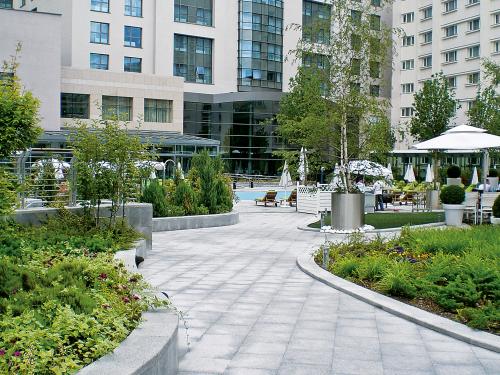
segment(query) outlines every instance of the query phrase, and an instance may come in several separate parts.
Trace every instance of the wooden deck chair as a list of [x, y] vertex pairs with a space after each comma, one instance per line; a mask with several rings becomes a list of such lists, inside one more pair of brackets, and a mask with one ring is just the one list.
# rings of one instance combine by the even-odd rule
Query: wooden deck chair
[[277, 191], [270, 190], [272, 191], [267, 191], [264, 197], [255, 199], [256, 206], [259, 203], [264, 203], [264, 206], [268, 207], [266, 206], [269, 204], [276, 206], [278, 205], [278, 203], [276, 199], [277, 193]]

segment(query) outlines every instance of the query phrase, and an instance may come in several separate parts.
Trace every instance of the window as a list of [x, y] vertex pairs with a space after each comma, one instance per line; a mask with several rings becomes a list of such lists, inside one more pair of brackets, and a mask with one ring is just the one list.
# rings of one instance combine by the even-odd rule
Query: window
[[141, 58], [133, 57], [124, 57], [124, 71], [126, 72], [130, 72], [141, 73], [142, 69], [142, 60]]
[[409, 94], [414, 92], [414, 83], [405, 83], [401, 85], [402, 87], [402, 93], [405, 94]]
[[473, 72], [475, 73], [468, 74], [467, 77], [467, 83], [470, 85], [475, 85], [479, 84], [480, 80], [480, 76], [479, 72]]
[[197, 24], [207, 26], [212, 26], [212, 0], [174, 0], [174, 21], [178, 22], [189, 23]]
[[13, 0], [0, 0], [0, 9], [5, 8], [9, 9], [13, 8]]
[[450, 88], [456, 88], [457, 86], [457, 76], [451, 76], [447, 78], [448, 80], [448, 84]]
[[142, 17], [142, 0], [125, 0], [125, 15], [129, 16], [138, 17]]
[[432, 67], [432, 55], [429, 55], [422, 58], [422, 67], [424, 68], [428, 68]]
[[470, 59], [479, 58], [480, 56], [480, 45], [476, 45], [468, 48], [468, 58]]
[[475, 5], [480, 3], [480, 0], [468, 0], [468, 4], [466, 5]]
[[496, 40], [498, 41], [493, 41], [493, 53], [495, 54], [499, 54], [500, 52], [500, 40]]
[[105, 54], [90, 53], [90, 67], [91, 69], [95, 69], [108, 70], [109, 66], [109, 55]]
[[142, 44], [142, 28], [138, 27], [129, 26], [125, 26], [124, 29], [124, 46], [132, 47], [137, 48], [141, 48]]
[[457, 35], [458, 33], [458, 27], [455, 23], [455, 25], [452, 25], [445, 28], [445, 37], [452, 37]]
[[184, 77], [187, 82], [192, 82], [208, 84], [212, 83], [212, 40], [205, 38], [175, 34], [174, 37], [174, 75]]
[[109, 0], [91, 0], [91, 9], [92, 11], [105, 12], [109, 12]]
[[91, 30], [90, 41], [91, 43], [108, 44], [109, 42], [109, 23], [91, 22]]
[[414, 112], [414, 108], [412, 107], [402, 107], [401, 110], [401, 117], [410, 117], [412, 116]]
[[444, 12], [451, 12], [457, 10], [457, 0], [449, 0], [444, 3]]
[[380, 63], [375, 61], [370, 61], [369, 66], [369, 73], [371, 78], [380, 78]]
[[351, 74], [355, 76], [359, 76], [361, 72], [361, 60], [359, 59], [352, 59], [351, 66]]
[[61, 118], [72, 118], [89, 119], [89, 112], [90, 96], [87, 94], [61, 93]]
[[373, 6], [380, 7], [381, 5], [381, 0], [371, 0], [371, 5]]
[[402, 70], [413, 70], [414, 68], [414, 60], [412, 59], [408, 59], [410, 60], [403, 60], [402, 63]]
[[496, 27], [496, 25], [500, 25], [500, 13], [497, 13], [493, 15], [493, 23]]
[[414, 39], [415, 39], [413, 35], [409, 36], [407, 36], [403, 37], [403, 46], [413, 46], [414, 44]]
[[468, 30], [471, 32], [476, 31], [480, 29], [480, 19], [478, 18], [475, 19], [468, 22]]
[[423, 44], [428, 44], [432, 42], [432, 31], [428, 31], [423, 34]]
[[370, 28], [373, 30], [377, 31], [381, 30], [381, 17], [377, 15], [372, 15], [374, 14], [370, 15]]
[[380, 95], [380, 86], [378, 85], [370, 85], [370, 95], [374, 97], [379, 97]]
[[467, 104], [467, 108], [469, 111], [472, 110], [474, 106], [475, 106], [477, 102], [474, 100], [470, 100], [472, 101], [468, 101]]
[[457, 57], [458, 53], [457, 50], [453, 50], [445, 53], [445, 62], [448, 63], [453, 63], [457, 61]]
[[102, 96], [102, 112], [103, 119], [108, 120], [117, 119], [121, 121], [131, 121], [132, 117], [132, 98], [130, 97], [106, 96]]
[[424, 8], [422, 11], [423, 15], [423, 19], [426, 20], [432, 18], [433, 9], [432, 6], [431, 6]]
[[414, 12], [410, 12], [402, 15], [402, 22], [405, 23], [412, 23], [414, 20]]
[[360, 23], [361, 21], [362, 15], [361, 11], [355, 10], [351, 10], [351, 17], [354, 23]]
[[168, 123], [172, 122], [172, 100], [149, 99], [145, 98], [144, 101], [144, 122]]

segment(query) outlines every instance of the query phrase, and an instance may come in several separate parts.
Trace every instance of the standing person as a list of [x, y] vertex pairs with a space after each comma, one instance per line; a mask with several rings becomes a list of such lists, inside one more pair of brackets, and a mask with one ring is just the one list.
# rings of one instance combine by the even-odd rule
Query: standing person
[[366, 192], [365, 191], [365, 185], [362, 176], [358, 176], [356, 179], [356, 186], [358, 190], [362, 193]]
[[373, 186], [375, 198], [375, 210], [378, 211], [384, 211], [383, 194], [383, 185], [380, 180], [377, 180], [374, 184]]

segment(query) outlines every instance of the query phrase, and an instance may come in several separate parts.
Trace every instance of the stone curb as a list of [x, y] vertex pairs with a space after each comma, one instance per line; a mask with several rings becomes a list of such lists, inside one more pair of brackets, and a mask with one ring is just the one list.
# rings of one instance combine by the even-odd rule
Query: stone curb
[[[414, 229], [425, 228], [429, 228], [445, 226], [445, 222], [438, 222], [434, 223], [422, 224], [419, 225], [409, 226], [409, 228]], [[380, 233], [395, 232], [399, 231], [404, 227], [396, 227], [392, 228], [376, 229], [363, 232], [364, 233]], [[300, 226], [298, 226], [297, 229], [304, 231], [320, 232], [319, 228], [311, 228], [307, 226], [306, 227]], [[330, 234], [334, 234], [336, 233], [331, 233], [323, 232], [322, 233]]]
[[369, 304], [402, 318], [427, 328], [473, 345], [500, 353], [500, 337], [485, 332], [474, 330], [464, 325], [418, 308], [393, 299], [370, 290], [345, 280], [334, 275], [318, 266], [314, 261], [311, 251], [298, 256], [296, 262], [298, 266], [302, 271], [315, 279], [324, 283], [329, 286]]
[[233, 210], [232, 212], [221, 214], [192, 216], [174, 217], [153, 218], [153, 232], [171, 231], [182, 230], [205, 228], [234, 225], [239, 222], [239, 212]]
[[[95, 374], [118, 375], [176, 375], [178, 370], [178, 331], [179, 319], [177, 315], [167, 308], [146, 311], [142, 315], [142, 321], [116, 349], [80, 370], [76, 375], [91, 375]], [[134, 273], [138, 272], [135, 259], [146, 246], [146, 240], [142, 239], [135, 242], [133, 248], [117, 252], [113, 259], [123, 262], [127, 270]]]

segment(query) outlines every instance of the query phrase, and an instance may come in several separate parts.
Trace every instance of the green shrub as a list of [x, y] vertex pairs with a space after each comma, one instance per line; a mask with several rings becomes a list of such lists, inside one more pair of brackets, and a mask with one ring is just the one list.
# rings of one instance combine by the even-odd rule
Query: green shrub
[[0, 218], [5, 215], [8, 215], [12, 213], [15, 207], [17, 198], [15, 187], [12, 181], [14, 177], [6, 172], [0, 167]]
[[415, 295], [417, 290], [414, 284], [414, 282], [410, 264], [406, 262], [398, 262], [393, 264], [385, 273], [381, 279], [376, 285], [376, 288], [382, 292], [390, 295], [408, 298], [413, 298]]
[[440, 198], [443, 204], [460, 204], [464, 202], [465, 198], [465, 192], [463, 188], [459, 186], [453, 185], [449, 186], [446, 186], [442, 189], [440, 194]]
[[387, 270], [390, 265], [390, 261], [387, 257], [381, 256], [369, 256], [361, 260], [363, 261], [357, 270], [358, 277], [363, 280], [373, 281], [377, 281], [381, 279]]
[[495, 169], [490, 169], [488, 175], [488, 177], [498, 177], [498, 171]]
[[481, 299], [481, 293], [477, 291], [476, 285], [474, 283], [471, 278], [458, 275], [456, 279], [450, 282], [445, 286], [439, 290], [437, 297], [437, 303], [444, 308], [452, 311], [465, 306], [474, 306]]
[[185, 180], [181, 180], [178, 184], [175, 191], [174, 201], [175, 205], [183, 208], [186, 215], [196, 215], [198, 204], [198, 198], [196, 193], [189, 184]]
[[500, 218], [500, 194], [495, 200], [492, 208], [493, 216], [496, 218]]
[[490, 301], [483, 306], [476, 308], [466, 308], [458, 310], [458, 317], [470, 326], [477, 329], [488, 329], [497, 333], [500, 328], [500, 309]]
[[166, 216], [166, 209], [167, 205], [166, 194], [164, 187], [157, 181], [153, 179], [144, 190], [141, 196], [141, 202], [147, 203], [151, 203], [153, 206], [153, 217], [161, 217]]
[[456, 165], [452, 165], [448, 167], [447, 172], [447, 177], [450, 178], [459, 178], [461, 175], [461, 168]]
[[333, 272], [337, 275], [343, 278], [348, 278], [357, 276], [357, 271], [361, 263], [360, 259], [356, 257], [352, 256], [345, 256], [338, 259], [334, 261], [333, 266]]
[[174, 217], [183, 216], [186, 214], [184, 208], [180, 206], [172, 205], [167, 205], [166, 210], [166, 217]]

